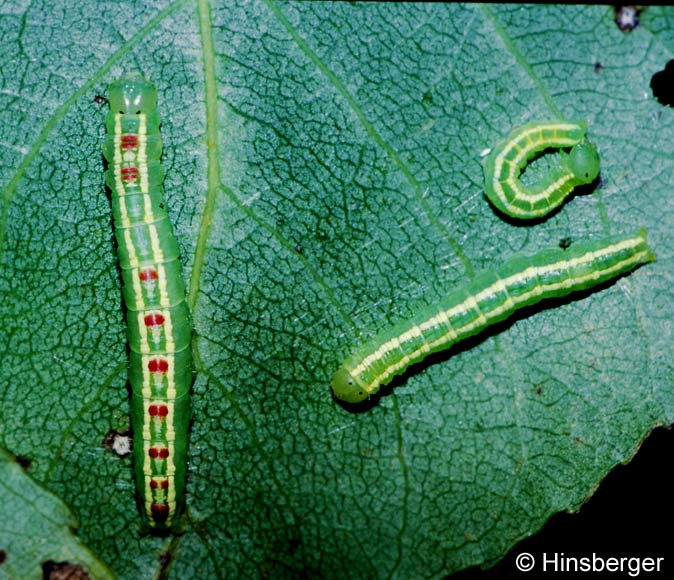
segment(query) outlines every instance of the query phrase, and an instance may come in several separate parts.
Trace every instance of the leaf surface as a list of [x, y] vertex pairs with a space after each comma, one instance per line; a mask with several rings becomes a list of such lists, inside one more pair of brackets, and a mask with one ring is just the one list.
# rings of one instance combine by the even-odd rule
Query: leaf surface
[[[3, 197], [0, 219], [0, 445], [31, 460], [31, 477], [73, 508], [82, 538], [122, 579], [167, 578], [439, 578], [468, 566], [494, 563], [520, 539], [536, 532], [554, 512], [577, 509], [616, 464], [629, 460], [651, 429], [674, 420], [671, 384], [674, 112], [654, 100], [648, 83], [674, 51], [671, 8], [649, 8], [630, 34], [616, 28], [612, 7], [298, 2], [26, 2], [0, 7], [0, 188]], [[185, 527], [181, 535], [157, 538], [140, 533], [130, 459], [111, 452], [104, 441], [129, 429], [124, 316], [101, 150], [107, 83], [132, 68], [145, 72], [159, 88], [167, 206], [180, 244], [193, 316], [196, 371]], [[360, 412], [339, 406], [327, 387], [332, 374], [357, 342], [435, 302], [457, 284], [521, 252], [531, 254], [549, 246], [632, 231], [645, 225], [659, 260], [596, 292], [532, 309], [411, 372]], [[548, 219], [530, 226], [508, 223], [485, 200], [480, 154], [521, 123], [558, 118], [585, 119], [601, 156], [601, 184], [572, 199]]]
[[40, 579], [50, 571], [55, 572], [68, 567], [74, 577], [77, 570], [87, 570], [91, 577], [103, 580], [114, 579], [111, 571], [83, 545], [73, 533], [74, 517], [62, 501], [44, 490], [25, 473], [14, 457], [0, 448], [0, 578]]

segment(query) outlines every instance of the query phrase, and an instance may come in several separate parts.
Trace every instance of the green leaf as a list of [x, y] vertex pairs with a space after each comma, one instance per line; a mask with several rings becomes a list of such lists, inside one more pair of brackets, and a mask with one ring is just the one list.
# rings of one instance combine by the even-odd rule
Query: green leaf
[[[517, 6], [253, 1], [246, 3], [199, 0], [109, 3], [81, 0], [76, 3], [17, 2], [3, 7], [0, 22], [0, 261], [0, 445], [31, 460], [30, 476], [69, 505], [80, 523], [79, 537], [122, 578], [438, 578], [467, 566], [492, 564], [556, 512], [577, 509], [615, 465], [629, 460], [652, 428], [673, 422], [672, 365], [674, 112], [652, 98], [651, 75], [664, 68], [673, 51], [672, 8], [648, 8], [633, 32], [620, 32], [611, 6]], [[125, 330], [119, 278], [100, 151], [106, 105], [95, 100], [115, 77], [133, 68], [145, 72], [159, 88], [167, 204], [181, 248], [193, 316], [196, 368], [187, 503], [183, 534], [165, 537], [141, 534], [129, 456], [117, 456], [105, 442], [129, 430]], [[332, 399], [328, 385], [332, 374], [356, 342], [434, 302], [456, 284], [521, 252], [631, 231], [645, 225], [659, 260], [594, 293], [536, 308], [410, 373], [360, 413], [344, 408]], [[514, 225], [499, 218], [484, 197], [480, 154], [520, 123], [559, 117], [586, 120], [601, 157], [601, 185], [569, 200], [558, 213], [534, 225]]]
[[61, 500], [46, 492], [28, 476], [10, 454], [0, 448], [0, 578], [43, 579], [43, 571], [61, 569], [67, 565], [88, 573], [90, 577], [102, 580], [114, 578], [110, 570], [82, 545], [72, 531], [76, 525], [72, 514]]

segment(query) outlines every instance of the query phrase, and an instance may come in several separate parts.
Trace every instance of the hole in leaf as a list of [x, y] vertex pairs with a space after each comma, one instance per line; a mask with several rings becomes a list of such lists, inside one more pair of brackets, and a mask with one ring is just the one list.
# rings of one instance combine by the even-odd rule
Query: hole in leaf
[[91, 580], [91, 577], [85, 568], [78, 564], [74, 564], [67, 562], [56, 562], [49, 560], [42, 565], [43, 579], [48, 580]]
[[674, 59], [668, 62], [664, 70], [655, 73], [651, 79], [650, 85], [654, 96], [661, 104], [668, 106], [674, 106]]
[[28, 470], [31, 466], [32, 462], [31, 459], [25, 456], [17, 455], [15, 458], [16, 463], [20, 465], [24, 470]]
[[121, 457], [125, 457], [131, 453], [132, 444], [131, 443], [131, 436], [129, 432], [123, 433], [112, 430], [107, 433], [103, 442], [104, 446], [115, 454]]
[[633, 5], [626, 5], [622, 6], [616, 6], [616, 12], [615, 21], [620, 30], [624, 32], [629, 32], [639, 25], [639, 15], [641, 11], [640, 7]]

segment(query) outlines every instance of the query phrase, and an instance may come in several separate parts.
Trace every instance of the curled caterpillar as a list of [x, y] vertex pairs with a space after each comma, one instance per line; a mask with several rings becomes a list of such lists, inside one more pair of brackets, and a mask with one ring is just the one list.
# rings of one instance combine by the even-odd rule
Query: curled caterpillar
[[[597, 148], [586, 139], [586, 122], [558, 122], [527, 123], [516, 129], [505, 139], [492, 149], [483, 162], [486, 195], [493, 205], [502, 212], [514, 218], [531, 219], [543, 217], [563, 203], [566, 198], [576, 186], [591, 183], [598, 176], [600, 163]], [[568, 153], [561, 151], [559, 165], [545, 177], [532, 185], [526, 186], [520, 181], [520, 175], [527, 163], [538, 154], [549, 148], [571, 148]]]
[[571, 249], [550, 248], [530, 257], [514, 257], [495, 270], [482, 272], [469, 282], [457, 288], [438, 304], [424, 309], [412, 318], [384, 330], [372, 340], [357, 347], [337, 371], [332, 379], [331, 386], [336, 397], [346, 402], [356, 403], [367, 399], [409, 366], [422, 360], [429, 354], [447, 349], [459, 341], [477, 334], [490, 325], [504, 320], [520, 309], [548, 298], [567, 296], [571, 292], [587, 289], [626, 273], [643, 264], [656, 259], [646, 240], [646, 230], [642, 229], [630, 236], [620, 236], [574, 245]]
[[118, 253], [124, 285], [123, 293], [127, 311], [127, 330], [130, 349], [129, 379], [132, 387], [132, 423], [134, 434], [134, 461], [138, 494], [142, 511], [151, 527], [162, 528], [172, 525], [181, 506], [186, 470], [187, 433], [191, 413], [189, 394], [192, 378], [192, 361], [190, 348], [191, 328], [177, 243], [162, 200], [164, 175], [160, 160], [162, 143], [159, 131], [160, 119], [156, 106], [158, 93], [152, 83], [137, 74], [129, 74], [109, 86], [110, 111], [106, 118], [107, 136], [102, 150], [108, 163], [106, 182], [112, 193], [111, 199]]

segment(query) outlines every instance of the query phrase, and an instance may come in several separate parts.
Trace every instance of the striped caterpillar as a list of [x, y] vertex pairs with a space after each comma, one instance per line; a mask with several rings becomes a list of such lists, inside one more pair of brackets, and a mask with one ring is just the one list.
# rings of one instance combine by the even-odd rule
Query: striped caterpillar
[[185, 484], [187, 433], [191, 413], [189, 391], [192, 380], [192, 363], [190, 347], [191, 327], [177, 243], [163, 203], [163, 171], [160, 161], [162, 143], [159, 131], [160, 117], [156, 108], [157, 92], [152, 83], [134, 72], [114, 82], [109, 87], [110, 110], [106, 118], [107, 135], [102, 149], [109, 166], [104, 176], [110, 189], [116, 240], [123, 281], [123, 294], [127, 312], [127, 330], [130, 349], [129, 379], [132, 389], [131, 416], [134, 435], [134, 461], [138, 494], [142, 512], [151, 527], [164, 528], [172, 525], [180, 508]]
[[519, 309], [549, 298], [565, 296], [572, 292], [587, 289], [626, 273], [643, 264], [656, 259], [646, 240], [646, 233], [644, 228], [628, 237], [612, 237], [602, 240], [578, 244], [570, 249], [550, 248], [529, 257], [514, 257], [494, 271], [486, 271], [476, 275], [474, 279], [456, 289], [437, 305], [425, 308], [410, 320], [403, 321], [383, 331], [372, 340], [357, 347], [336, 372], [331, 383], [335, 396], [345, 402], [356, 403], [367, 399], [396, 376], [403, 373], [409, 366], [422, 360], [431, 353], [447, 349], [459, 341], [477, 334], [489, 326], [506, 319]]
[[[518, 128], [491, 150], [483, 162], [486, 194], [491, 203], [500, 211], [514, 218], [531, 219], [543, 217], [563, 203], [566, 198], [576, 186], [591, 183], [599, 173], [599, 158], [596, 148], [585, 137], [587, 126], [585, 122], [560, 122], [529, 123]], [[531, 186], [524, 186], [519, 177], [528, 161], [548, 148], [570, 148], [569, 154], [561, 151], [559, 166], [553, 169], [547, 176]]]

